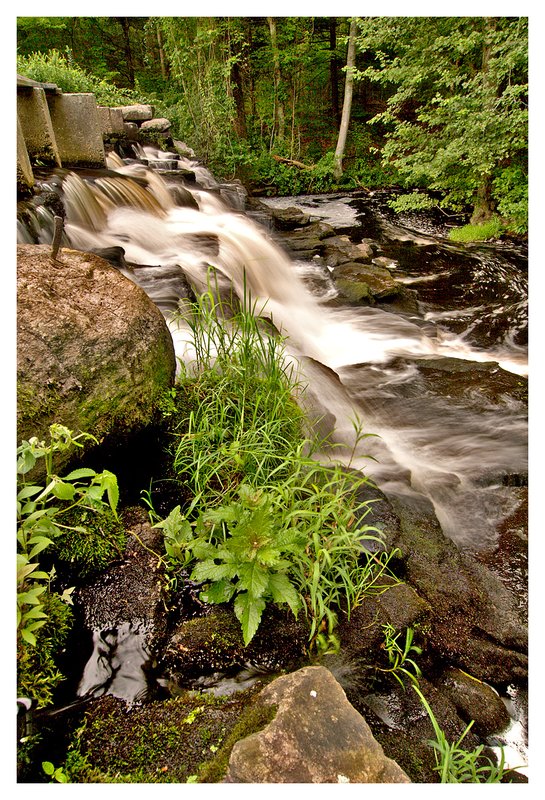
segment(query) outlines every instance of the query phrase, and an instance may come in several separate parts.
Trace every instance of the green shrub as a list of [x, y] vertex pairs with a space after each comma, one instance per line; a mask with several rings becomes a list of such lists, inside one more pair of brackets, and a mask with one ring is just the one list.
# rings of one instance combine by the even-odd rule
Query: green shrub
[[503, 231], [502, 223], [498, 217], [494, 217], [485, 223], [473, 225], [469, 224], [459, 228], [455, 228], [450, 231], [449, 237], [451, 241], [462, 243], [466, 243], [491, 240], [496, 239], [502, 235]]
[[324, 466], [314, 457], [322, 443], [306, 441], [303, 436], [303, 413], [293, 398], [303, 388], [295, 381], [292, 367], [286, 362], [283, 340], [256, 317], [248, 301], [232, 315], [208, 293], [199, 300], [189, 317], [195, 361], [182, 367], [181, 381], [162, 406], [175, 436], [173, 463], [179, 481], [190, 488], [194, 500], [184, 515], [178, 505], [166, 519], [156, 524], [164, 530], [167, 567], [173, 582], [180, 568], [192, 569], [192, 579], [203, 584], [202, 599], [209, 603], [233, 603], [247, 645], [258, 628], [266, 603], [286, 604], [296, 616], [302, 609], [309, 619], [311, 645], [322, 651], [335, 646], [334, 631], [338, 612], [348, 613], [368, 593], [382, 591], [381, 577], [387, 569], [390, 554], [367, 552], [365, 543], [381, 541], [381, 533], [363, 522], [371, 507], [368, 502], [359, 502], [356, 495], [366, 479], [337, 465]]
[[17, 69], [18, 73], [38, 82], [53, 83], [67, 93], [94, 93], [98, 103], [112, 106], [128, 104], [144, 100], [136, 92], [126, 89], [120, 89], [114, 85], [87, 72], [76, 64], [71, 58], [69, 51], [63, 54], [56, 50], [52, 50], [47, 53], [33, 53], [27, 56], [17, 56]]
[[[17, 642], [18, 672], [21, 689], [40, 704], [51, 702], [52, 690], [61, 678], [54, 665], [54, 656], [60, 649], [70, 615], [63, 605], [71, 603], [71, 589], [64, 590], [61, 595], [53, 590], [56, 576], [55, 563], [46, 572], [40, 562], [50, 559], [57, 539], [73, 528], [65, 524], [66, 514], [75, 509], [101, 513], [107, 508], [115, 517], [118, 498], [118, 489], [116, 477], [107, 470], [99, 474], [92, 469], [82, 468], [74, 470], [61, 479], [55, 472], [55, 454], [82, 446], [81, 439], [92, 438], [89, 434], [74, 435], [64, 426], [56, 424], [50, 426], [50, 442], [40, 441], [35, 437], [23, 442], [17, 449], [18, 492], [17, 497]], [[45, 478], [43, 484], [37, 484], [27, 478], [35, 468], [38, 461], [43, 463]], [[82, 534], [87, 532], [82, 525], [73, 529]]]

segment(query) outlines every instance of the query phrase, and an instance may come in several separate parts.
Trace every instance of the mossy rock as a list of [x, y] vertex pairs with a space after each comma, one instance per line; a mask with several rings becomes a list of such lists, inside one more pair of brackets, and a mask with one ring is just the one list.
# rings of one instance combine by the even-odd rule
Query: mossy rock
[[[17, 388], [18, 392], [17, 433], [19, 441], [35, 436], [45, 440], [52, 422], [59, 422], [75, 432], [85, 431], [102, 440], [143, 428], [153, 420], [159, 398], [173, 383], [175, 374], [175, 357], [172, 339], [163, 315], [142, 289], [98, 256], [63, 248], [54, 263], [50, 257], [50, 247], [43, 245], [17, 245]], [[66, 452], [61, 468], [66, 465], [73, 454]]]
[[[271, 717], [255, 719], [250, 710], [256, 694], [263, 688], [260, 684], [247, 691], [225, 698], [218, 698], [209, 694], [189, 692], [162, 702], [156, 702], [130, 708], [118, 699], [107, 696], [95, 702], [85, 716], [84, 722], [75, 735], [67, 757], [66, 768], [72, 782], [87, 783], [161, 783], [214, 782], [221, 781], [226, 771], [230, 751], [236, 741], [266, 725]], [[250, 712], [240, 722], [247, 708]]]

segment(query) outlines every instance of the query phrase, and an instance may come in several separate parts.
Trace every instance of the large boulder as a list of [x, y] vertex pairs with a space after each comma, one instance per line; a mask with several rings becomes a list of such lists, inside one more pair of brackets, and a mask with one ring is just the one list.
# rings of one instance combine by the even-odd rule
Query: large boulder
[[19, 441], [34, 436], [47, 440], [49, 425], [56, 421], [73, 430], [92, 433], [99, 441], [113, 434], [122, 436], [143, 428], [152, 421], [159, 395], [174, 382], [175, 356], [172, 340], [163, 315], [142, 289], [98, 256], [68, 249], [62, 249], [56, 262], [51, 259], [49, 245], [18, 245], [17, 379], [18, 383], [17, 436]]
[[262, 730], [247, 737], [236, 744], [231, 752], [227, 782], [248, 783], [411, 783], [406, 773], [393, 761], [385, 756], [381, 746], [374, 738], [365, 720], [347, 700], [345, 692], [330, 672], [325, 667], [306, 667], [298, 671], [278, 678], [263, 690], [256, 703], [277, 708], [274, 719]]

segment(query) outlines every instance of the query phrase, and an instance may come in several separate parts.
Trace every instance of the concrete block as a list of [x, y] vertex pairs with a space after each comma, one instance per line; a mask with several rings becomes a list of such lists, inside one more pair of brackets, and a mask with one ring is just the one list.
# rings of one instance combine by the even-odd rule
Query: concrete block
[[64, 167], [105, 167], [105, 154], [103, 142], [101, 125], [94, 94], [88, 93], [76, 93], [50, 96], [48, 102], [51, 119], [61, 160]]
[[34, 177], [19, 118], [17, 118], [17, 191], [22, 194], [27, 194], [34, 184]]
[[97, 106], [97, 109], [101, 125], [103, 135], [124, 134], [124, 123], [122, 111], [120, 108], [112, 108], [101, 106]]
[[41, 87], [29, 87], [17, 92], [17, 112], [22, 134], [29, 157], [33, 160], [38, 160], [46, 165], [61, 166], [61, 160], [49, 110], [46, 94]]

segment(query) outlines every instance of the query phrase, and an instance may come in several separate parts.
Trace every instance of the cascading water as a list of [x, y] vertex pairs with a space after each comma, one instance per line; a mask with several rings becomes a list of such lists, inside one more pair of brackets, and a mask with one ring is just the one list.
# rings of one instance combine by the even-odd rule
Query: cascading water
[[[361, 468], [387, 493], [420, 493], [431, 500], [444, 531], [461, 547], [479, 551], [494, 546], [499, 522], [513, 510], [514, 501], [502, 478], [526, 471], [527, 429], [524, 405], [506, 397], [487, 402], [475, 391], [458, 397], [434, 392], [421, 378], [427, 359], [452, 359], [478, 364], [494, 361], [510, 373], [526, 375], [526, 348], [520, 341], [526, 298], [523, 270], [500, 249], [487, 246], [462, 248], [430, 234], [394, 223], [363, 200], [329, 197], [286, 198], [268, 202], [272, 205], [296, 205], [320, 218], [378, 237], [400, 283], [418, 290], [419, 304], [413, 314], [382, 307], [343, 305], [327, 270], [311, 261], [292, 261], [264, 228], [228, 206], [214, 177], [201, 166], [181, 158], [178, 165], [198, 172], [199, 184], [179, 186], [171, 169], [177, 156], [142, 147], [138, 154], [156, 167], [110, 155], [106, 171], [52, 177], [41, 188], [62, 194], [66, 214], [63, 245], [93, 252], [115, 247], [123, 255], [118, 267], [143, 288], [165, 314], [178, 356], [184, 359], [189, 336], [177, 313], [187, 281], [197, 293], [207, 289], [210, 267], [241, 296], [249, 290], [258, 313], [268, 315], [288, 339], [289, 352], [296, 360], [306, 355], [304, 371], [311, 392], [336, 420], [335, 438], [352, 448], [355, 416], [362, 420], [365, 430], [379, 435], [351, 451], [351, 464]], [[40, 205], [20, 232], [20, 241], [51, 241], [54, 214]], [[336, 371], [342, 382], [332, 380], [316, 361]], [[508, 329], [496, 335], [497, 320], [508, 317]], [[165, 163], [171, 170], [162, 174], [156, 169]]]
[[[105, 254], [131, 280], [140, 285], [164, 313], [179, 359], [188, 359], [189, 332], [179, 314], [189, 285], [196, 294], [208, 289], [211, 266], [222, 291], [233, 286], [240, 297], [249, 290], [256, 313], [268, 316], [287, 338], [288, 355], [301, 364], [310, 403], [335, 420], [334, 441], [345, 444], [346, 462], [366, 472], [388, 496], [421, 495], [431, 502], [443, 530], [462, 550], [487, 552], [495, 550], [500, 526], [520, 502], [509, 476], [523, 476], [527, 468], [527, 426], [525, 405], [510, 391], [503, 391], [501, 375], [527, 375], [525, 256], [511, 246], [460, 246], [450, 243], [436, 226], [431, 230], [413, 220], [392, 219], [379, 196], [362, 198], [327, 196], [268, 200], [269, 206], [297, 206], [316, 219], [331, 222], [337, 232], [348, 231], [353, 242], [369, 237], [380, 243], [381, 251], [397, 281], [418, 294], [411, 312], [383, 302], [379, 307], [344, 303], [329, 269], [318, 259], [292, 260], [267, 228], [245, 215], [239, 188], [220, 186], [202, 165], [148, 148], [138, 148], [139, 162], [108, 155], [108, 170], [54, 174], [41, 181], [41, 192], [62, 197], [65, 218], [62, 246]], [[145, 692], [139, 670], [146, 655], [133, 631], [118, 631], [112, 642], [99, 632], [78, 693], [83, 697], [118, 681], [114, 694], [124, 696], [123, 674], [117, 677], [103, 652], [131, 648], [129, 679]], [[24, 243], [50, 243], [53, 237], [55, 204], [30, 204], [18, 224], [18, 240]], [[525, 602], [524, 569], [510, 586]], [[354, 423], [358, 418], [372, 437], [356, 442]], [[180, 182], [176, 167], [193, 171], [198, 183]], [[495, 395], [480, 391], [480, 375], [495, 383]], [[463, 366], [475, 372], [469, 380]]]

